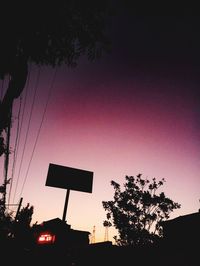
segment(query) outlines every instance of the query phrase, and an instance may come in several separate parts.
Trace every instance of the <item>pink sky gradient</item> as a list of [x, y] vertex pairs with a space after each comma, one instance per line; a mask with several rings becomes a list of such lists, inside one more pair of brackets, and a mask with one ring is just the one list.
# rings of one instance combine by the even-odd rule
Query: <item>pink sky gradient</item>
[[[94, 172], [93, 191], [89, 193], [71, 191], [67, 214], [67, 222], [72, 228], [92, 232], [94, 225], [96, 229], [95, 241], [104, 241], [104, 231], [103, 222], [107, 216], [102, 206], [102, 201], [112, 200], [114, 193], [109, 181], [114, 180], [122, 185], [125, 180], [125, 175], [136, 175], [141, 173], [143, 177], [160, 179], [165, 178], [166, 182], [161, 189], [171, 199], [181, 204], [181, 208], [173, 212], [170, 218], [195, 212], [200, 208], [200, 179], [199, 175], [200, 163], [200, 132], [199, 57], [199, 18], [178, 17], [174, 16], [132, 16], [131, 9], [126, 14], [122, 14], [113, 27], [110, 34], [113, 44], [112, 53], [93, 63], [81, 58], [76, 68], [59, 67], [56, 72], [55, 81], [52, 87], [52, 82], [55, 71], [48, 67], [41, 67], [38, 86], [36, 86], [38, 69], [33, 65], [30, 72], [30, 78], [27, 82], [27, 98], [22, 129], [20, 136], [20, 142], [14, 174], [11, 195], [11, 203], [18, 203], [23, 196], [23, 207], [28, 203], [34, 206], [33, 222], [41, 222], [58, 217], [62, 218], [66, 190], [45, 186], [49, 163], [82, 169]], [[20, 102], [20, 97], [14, 103], [10, 161], [8, 178], [12, 176], [12, 167], [17, 126], [17, 115]], [[31, 122], [21, 167], [20, 163], [28, 125], [35, 88], [37, 88]], [[4, 156], [0, 160], [1, 182], [3, 182], [3, 172]], [[1, 98], [6, 88], [6, 82], [0, 81]], [[113, 236], [116, 232], [113, 228], [109, 228], [109, 240], [113, 240]], [[52, 89], [45, 116], [43, 116], [51, 85]], [[25, 101], [26, 89], [22, 94], [22, 107]], [[10, 208], [16, 211], [16, 206]]]
[[[104, 230], [103, 224], [106, 214], [102, 206], [102, 200], [112, 200], [114, 192], [110, 184], [111, 179], [123, 184], [125, 175], [135, 175], [142, 173], [143, 177], [160, 179], [165, 178], [166, 182], [161, 189], [168, 196], [181, 204], [181, 209], [174, 212], [170, 218], [198, 211], [199, 207], [200, 187], [199, 170], [200, 166], [199, 131], [199, 113], [198, 80], [192, 77], [189, 72], [181, 70], [184, 75], [183, 79], [164, 70], [157, 75], [156, 71], [150, 75], [148, 71], [138, 72], [131, 68], [126, 75], [119, 75], [117, 70], [110, 70], [109, 76], [107, 70], [101, 62], [94, 64], [82, 62], [77, 68], [65, 70], [62, 68], [58, 69], [50, 100], [22, 193], [24, 206], [29, 202], [34, 206], [33, 222], [40, 222], [57, 217], [62, 218], [66, 190], [48, 187], [45, 184], [49, 163], [53, 163], [86, 170], [94, 171], [93, 193], [85, 193], [71, 190], [67, 214], [67, 221], [73, 228], [92, 232], [94, 225], [96, 229], [95, 241], [104, 241]], [[54, 70], [42, 68], [29, 133], [16, 196], [14, 204], [19, 201], [20, 193], [30, 160], [37, 134], [39, 128]], [[19, 166], [30, 110], [32, 94], [29, 94], [26, 109], [21, 139], [21, 145], [17, 159], [11, 197], [12, 201], [18, 172]], [[16, 117], [13, 121], [11, 147], [14, 147], [17, 120]], [[30, 80], [29, 89], [33, 91], [37, 72], [34, 68]], [[109, 235], [110, 241], [116, 232], [110, 227]], [[20, 100], [15, 100], [15, 110], [17, 111]], [[3, 173], [3, 156], [1, 162], [1, 168]], [[12, 152], [10, 158], [12, 164], [13, 154]]]

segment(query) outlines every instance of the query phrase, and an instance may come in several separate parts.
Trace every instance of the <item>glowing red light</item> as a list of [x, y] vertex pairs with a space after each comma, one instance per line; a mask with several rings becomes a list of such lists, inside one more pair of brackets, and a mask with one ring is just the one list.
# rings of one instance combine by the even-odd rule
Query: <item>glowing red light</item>
[[39, 244], [51, 244], [55, 242], [55, 235], [52, 234], [47, 232], [45, 232], [41, 233], [38, 237], [37, 242]]

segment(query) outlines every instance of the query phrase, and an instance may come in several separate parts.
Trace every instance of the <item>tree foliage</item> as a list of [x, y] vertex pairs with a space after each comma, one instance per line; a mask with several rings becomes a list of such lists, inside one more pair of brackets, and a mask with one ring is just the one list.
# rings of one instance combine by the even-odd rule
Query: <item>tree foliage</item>
[[13, 234], [16, 241], [16, 242], [20, 243], [25, 246], [27, 245], [31, 245], [32, 237], [32, 229], [31, 225], [32, 217], [34, 211], [34, 207], [28, 203], [26, 206], [21, 209], [15, 220], [15, 222], [13, 228]]
[[108, 42], [105, 30], [110, 9], [109, 0], [96, 0], [98, 1], [87, 0], [83, 1], [79, 0], [63, 0], [58, 2], [54, 1], [45, 2], [41, 1], [33, 1], [23, 2], [17, 1], [12, 2], [6, 1], [2, 2], [1, 7], [2, 13], [0, 18], [1, 26], [0, 59], [0, 73], [1, 77], [8, 73], [12, 72], [12, 69], [16, 62], [16, 58], [21, 58], [26, 61], [33, 62], [37, 64], [41, 64], [54, 66], [58, 64], [65, 63], [72, 66], [80, 55], [85, 54], [91, 59], [95, 58], [100, 53], [101, 49], [106, 49]]
[[180, 204], [177, 203], [165, 196], [164, 192], [157, 193], [159, 188], [164, 184], [165, 180], [164, 179], [157, 181], [155, 177], [151, 181], [147, 179], [143, 179], [141, 173], [136, 176], [126, 176], [125, 179], [124, 189], [122, 192], [120, 185], [116, 182], [112, 180], [111, 183], [114, 189], [114, 199], [110, 201], [102, 201], [103, 207], [107, 213], [107, 221], [112, 221], [114, 227], [118, 230], [119, 238], [115, 237], [115, 239], [118, 245], [128, 246], [142, 246], [154, 243], [158, 238], [162, 236], [162, 229], [160, 222], [168, 219], [171, 212], [175, 209], [180, 208]]
[[5, 152], [6, 146], [2, 132], [6, 128], [10, 126], [10, 115], [12, 112], [12, 104], [14, 99], [18, 98], [24, 88], [28, 73], [28, 67], [30, 63], [54, 67], [58, 65], [65, 64], [69, 66], [75, 66], [79, 57], [85, 54], [88, 59], [93, 60], [101, 56], [101, 53], [110, 49], [109, 39], [107, 35], [107, 30], [108, 22], [111, 12], [110, 0], [64, 0], [60, 1], [28, 1], [3, 1], [1, 4], [1, 14], [0, 19], [1, 31], [0, 54], [0, 78], [4, 78], [8, 74], [10, 79], [7, 90], [2, 101], [0, 101], [0, 156]]
[[[26, 243], [31, 237], [31, 224], [32, 216], [34, 211], [34, 207], [28, 203], [27, 205], [20, 210], [19, 211], [18, 215], [14, 217], [12, 212], [8, 211], [8, 208], [5, 207], [4, 201], [3, 197], [4, 197], [5, 188], [5, 184], [0, 185], [0, 196], [1, 194], [0, 201], [0, 240], [3, 241], [11, 239], [11, 238], [16, 240], [20, 242], [23, 239]], [[7, 182], [9, 183], [9, 179]]]
[[[0, 236], [1, 240], [3, 240], [7, 239], [10, 234], [12, 230], [12, 223], [13, 221], [12, 214], [7, 211], [5, 207], [4, 200], [4, 194], [6, 185], [5, 183], [1, 185], [0, 186], [0, 196], [1, 194], [0, 201]], [[9, 183], [9, 180], [6, 182]]]

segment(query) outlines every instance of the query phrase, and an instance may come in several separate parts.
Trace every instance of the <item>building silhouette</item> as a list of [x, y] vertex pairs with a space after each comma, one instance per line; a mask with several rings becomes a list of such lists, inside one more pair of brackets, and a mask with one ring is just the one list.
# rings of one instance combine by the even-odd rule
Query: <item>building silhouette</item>
[[198, 212], [185, 215], [169, 220], [162, 222], [163, 234], [163, 250], [169, 254], [170, 254], [168, 263], [173, 261], [177, 263], [177, 265], [188, 265], [195, 266], [200, 265], [199, 252], [200, 228], [200, 209]]
[[176, 245], [183, 247], [191, 247], [196, 246], [197, 240], [199, 243], [200, 235], [200, 211], [198, 212], [189, 214], [181, 216], [178, 217], [173, 219], [162, 222], [164, 240], [171, 245]]

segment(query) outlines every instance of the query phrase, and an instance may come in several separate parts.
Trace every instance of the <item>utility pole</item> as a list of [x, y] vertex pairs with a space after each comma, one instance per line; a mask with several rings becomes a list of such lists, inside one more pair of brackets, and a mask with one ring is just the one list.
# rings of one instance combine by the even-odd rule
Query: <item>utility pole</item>
[[11, 126], [12, 110], [12, 106], [11, 104], [11, 109], [9, 110], [8, 121], [7, 130], [6, 143], [6, 147], [4, 163], [4, 184], [5, 188], [4, 186], [3, 199], [3, 203], [5, 209], [6, 203], [6, 195], [7, 191], [8, 177], [8, 171], [9, 161], [10, 145], [10, 138]]
[[21, 196], [20, 200], [17, 211], [15, 217], [15, 223], [17, 220], [18, 216], [22, 203], [23, 198]]
[[[10, 141], [11, 121], [12, 113], [13, 101], [19, 97], [23, 90], [25, 86], [27, 77], [28, 75], [28, 68], [27, 59], [25, 58], [19, 57], [17, 56], [9, 73], [10, 77], [9, 84], [2, 101], [0, 101], [0, 139], [1, 137], [0, 146], [0, 150], [1, 152], [3, 149], [3, 153], [1, 154], [5, 153], [4, 170], [4, 182], [3, 205], [5, 209], [6, 201], [6, 192], [8, 181], [8, 171], [10, 147]], [[6, 134], [6, 140], [5, 151], [4, 150], [4, 142], [3, 139], [4, 139], [2, 135], [4, 130], [5, 130]]]

